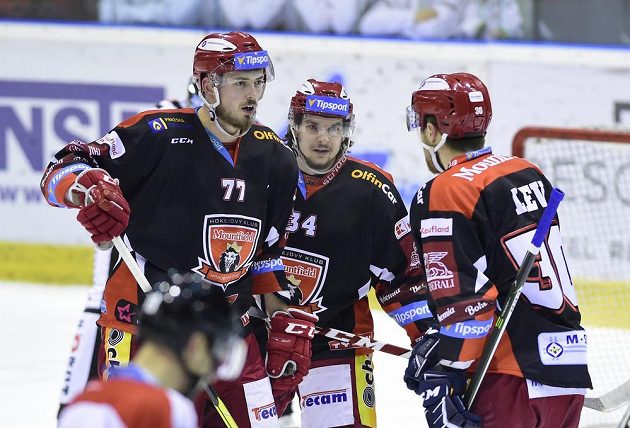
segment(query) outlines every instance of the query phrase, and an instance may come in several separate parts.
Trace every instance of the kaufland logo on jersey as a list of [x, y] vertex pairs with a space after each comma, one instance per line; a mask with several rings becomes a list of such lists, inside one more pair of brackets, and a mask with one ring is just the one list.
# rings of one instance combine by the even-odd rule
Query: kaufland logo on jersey
[[270, 62], [268, 54], [266, 50], [260, 51], [240, 53], [235, 54], [235, 70], [243, 70], [262, 69], [268, 67]]
[[434, 236], [452, 236], [453, 232], [452, 223], [452, 219], [446, 218], [433, 218], [431, 219], [422, 220], [420, 228], [421, 236], [423, 238]]
[[308, 95], [306, 98], [306, 111], [336, 115], [345, 117], [348, 113], [350, 104], [349, 100], [331, 97], [314, 95]]

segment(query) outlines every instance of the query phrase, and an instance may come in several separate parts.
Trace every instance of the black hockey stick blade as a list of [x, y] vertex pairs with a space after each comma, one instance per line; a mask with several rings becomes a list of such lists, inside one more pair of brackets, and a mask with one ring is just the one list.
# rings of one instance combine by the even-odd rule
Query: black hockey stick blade
[[584, 406], [600, 412], [608, 412], [617, 409], [630, 402], [630, 379], [610, 392], [598, 397], [586, 397], [584, 401]]

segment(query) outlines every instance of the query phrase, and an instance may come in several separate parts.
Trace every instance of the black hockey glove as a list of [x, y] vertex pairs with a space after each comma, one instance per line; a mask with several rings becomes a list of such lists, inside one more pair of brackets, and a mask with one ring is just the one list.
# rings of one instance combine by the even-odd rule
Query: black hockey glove
[[425, 415], [429, 428], [442, 428], [446, 427], [453, 428], [478, 428], [482, 426], [480, 417], [466, 410], [462, 398], [466, 385], [465, 371], [446, 368], [440, 366], [426, 371], [421, 375], [421, 379], [415, 392], [422, 397]]
[[439, 361], [438, 353], [439, 335], [437, 330], [431, 328], [426, 333], [414, 346], [404, 375], [404, 380], [409, 390], [417, 391], [418, 384], [422, 379], [422, 374], [427, 370], [437, 365]]

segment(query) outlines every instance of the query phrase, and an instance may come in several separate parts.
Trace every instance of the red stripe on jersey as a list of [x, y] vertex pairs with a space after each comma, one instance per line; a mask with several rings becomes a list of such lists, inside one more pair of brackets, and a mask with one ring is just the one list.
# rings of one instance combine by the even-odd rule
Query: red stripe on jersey
[[382, 169], [377, 165], [371, 162], [370, 162], [353, 157], [349, 156], [348, 155], [348, 159], [350, 159], [356, 162], [369, 167], [376, 170], [382, 174], [389, 180], [393, 183], [394, 181], [393, 176], [388, 172]]

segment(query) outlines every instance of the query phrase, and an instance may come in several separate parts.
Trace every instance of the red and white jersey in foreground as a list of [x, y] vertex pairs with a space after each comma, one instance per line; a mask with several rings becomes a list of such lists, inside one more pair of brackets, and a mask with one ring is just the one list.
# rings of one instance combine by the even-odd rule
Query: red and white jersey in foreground
[[63, 410], [59, 417], [58, 428], [77, 428], [89, 426], [93, 428], [196, 428], [198, 419], [192, 402], [180, 393], [171, 389], [165, 389], [153, 383], [149, 375], [136, 366], [131, 366], [115, 370], [120, 373], [106, 382], [96, 381], [88, 383], [85, 391]]

